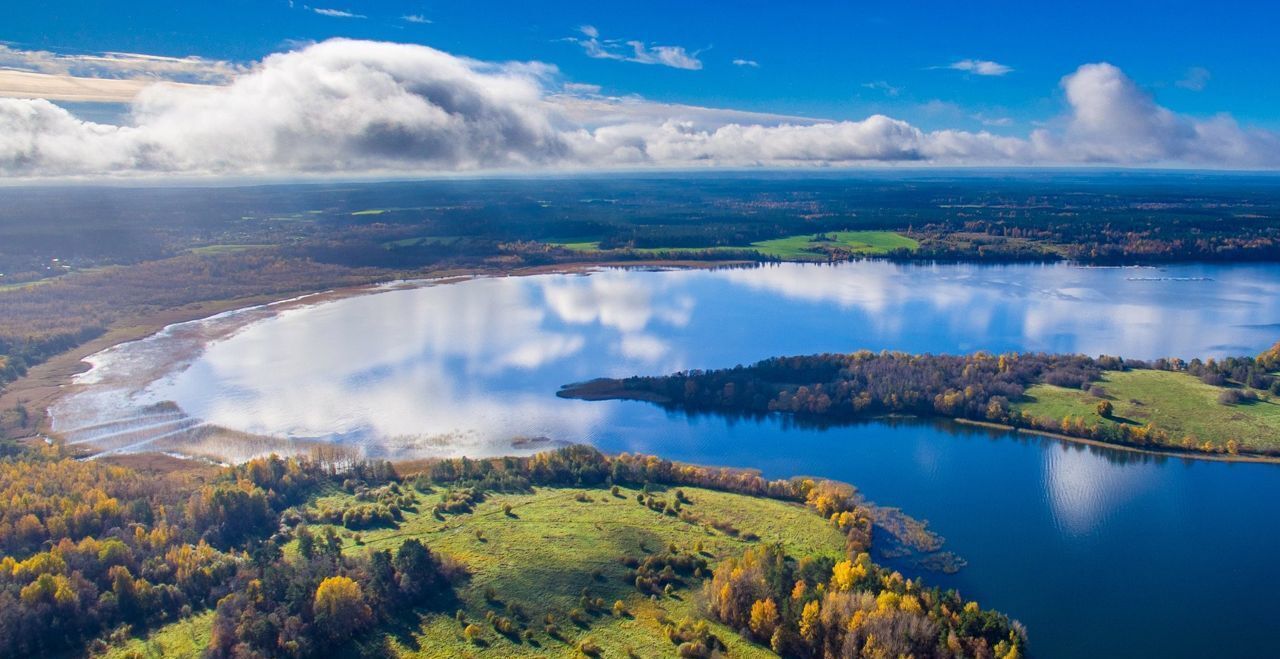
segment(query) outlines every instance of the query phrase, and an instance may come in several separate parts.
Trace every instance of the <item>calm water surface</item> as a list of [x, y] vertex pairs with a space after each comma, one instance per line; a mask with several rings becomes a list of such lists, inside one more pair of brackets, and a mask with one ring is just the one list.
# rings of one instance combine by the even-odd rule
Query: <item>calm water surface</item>
[[[1038, 657], [1139, 656], [1274, 656], [1272, 598], [1280, 583], [1275, 553], [1280, 540], [1280, 467], [1160, 458], [928, 423], [872, 423], [826, 430], [798, 428], [779, 419], [749, 421], [671, 414], [645, 403], [565, 401], [553, 397], [559, 385], [594, 377], [730, 366], [776, 355], [864, 349], [959, 353], [977, 350], [1103, 353], [1143, 358], [1254, 354], [1280, 338], [1280, 268], [1272, 266], [1193, 266], [1162, 268], [1079, 268], [1064, 266], [909, 266], [867, 262], [834, 266], [785, 265], [743, 270], [623, 272], [474, 280], [458, 284], [395, 290], [263, 315], [187, 358], [157, 367], [195, 328], [182, 328], [102, 354], [84, 381], [92, 384], [57, 411], [61, 431], [118, 451], [158, 446], [181, 452], [192, 428], [214, 426], [257, 435], [347, 442], [376, 455], [489, 454], [509, 451], [513, 436], [591, 442], [607, 451], [643, 451], [695, 462], [759, 468], [769, 476], [814, 475], [850, 481], [872, 499], [927, 520], [969, 564], [958, 574], [925, 576], [1024, 621]], [[205, 323], [246, 323], [234, 314]]]

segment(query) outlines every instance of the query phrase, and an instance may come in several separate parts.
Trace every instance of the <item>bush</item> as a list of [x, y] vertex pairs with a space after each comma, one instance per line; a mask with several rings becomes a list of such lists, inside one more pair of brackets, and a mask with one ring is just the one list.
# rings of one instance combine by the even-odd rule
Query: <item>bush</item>
[[1257, 395], [1252, 391], [1248, 390], [1230, 389], [1226, 389], [1219, 394], [1218, 399], [1219, 403], [1225, 405], [1235, 405], [1243, 403], [1252, 402], [1257, 400]]

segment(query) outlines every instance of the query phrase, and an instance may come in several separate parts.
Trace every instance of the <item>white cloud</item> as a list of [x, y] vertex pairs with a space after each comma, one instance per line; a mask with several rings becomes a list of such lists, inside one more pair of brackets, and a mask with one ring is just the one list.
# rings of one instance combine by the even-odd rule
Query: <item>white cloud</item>
[[760, 66], [758, 62], [754, 60], [738, 58], [731, 61], [736, 66], [744, 67], [757, 68]]
[[1196, 92], [1203, 91], [1206, 87], [1211, 77], [1211, 73], [1208, 69], [1201, 67], [1191, 67], [1186, 73], [1184, 77], [1175, 83], [1178, 87]]
[[400, 19], [408, 23], [421, 24], [431, 24], [433, 21], [420, 14], [403, 15]]
[[667, 343], [656, 337], [646, 334], [627, 334], [622, 337], [619, 346], [619, 350], [624, 357], [633, 360], [651, 362], [655, 362], [666, 356], [671, 351], [671, 346]]
[[563, 135], [553, 127], [542, 97], [540, 77], [552, 73], [546, 65], [526, 64], [494, 65], [458, 58], [424, 46], [333, 40], [270, 57], [226, 86], [193, 89], [159, 85], [148, 87], [132, 103], [133, 126], [116, 127], [81, 121], [48, 101], [0, 99], [0, 171], [44, 175], [139, 171], [207, 173], [446, 170], [537, 166], [564, 160], [569, 156]]
[[[486, 170], [565, 170], [649, 167], [836, 166], [901, 163], [928, 165], [1055, 165], [1091, 163], [1249, 168], [1280, 168], [1280, 138], [1273, 132], [1242, 127], [1226, 115], [1203, 119], [1180, 115], [1162, 106], [1118, 69], [1106, 63], [1084, 65], [1061, 81], [1067, 105], [1063, 115], [1024, 137], [949, 129], [928, 131], [886, 115], [836, 122], [602, 96], [598, 87], [564, 82], [554, 68], [540, 63], [489, 63], [461, 58], [425, 46], [336, 39], [271, 56], [219, 86], [148, 85], [132, 100], [129, 125], [118, 126], [82, 121], [63, 108], [43, 99], [0, 99], [0, 173], [8, 178], [155, 174], [180, 175], [418, 174]], [[1005, 126], [1003, 118], [979, 119]]]
[[983, 76], [1002, 76], [1014, 70], [1009, 66], [992, 61], [987, 60], [965, 59], [948, 64], [945, 68], [967, 72]]
[[902, 88], [891, 85], [885, 80], [865, 83], [861, 85], [864, 88], [875, 90], [883, 92], [886, 96], [893, 97], [897, 97], [901, 93]]
[[[137, 96], [142, 90], [156, 82], [152, 79], [126, 79], [82, 77], [0, 69], [0, 97], [56, 100], [61, 101], [86, 102], [127, 103]], [[165, 83], [173, 85], [182, 85], [187, 83]]]
[[328, 8], [312, 8], [312, 11], [317, 14], [324, 16], [338, 18], [349, 18], [362, 19], [367, 18], [367, 16], [344, 10]]
[[[237, 75], [247, 71], [247, 67], [226, 61], [195, 57], [172, 57], [120, 52], [112, 52], [85, 54], [67, 54], [38, 50], [23, 50], [0, 44], [0, 69], [53, 76], [129, 80], [163, 80], [187, 83], [218, 84], [227, 82]], [[0, 83], [0, 95], [4, 95], [4, 87]]]
[[1268, 131], [1241, 128], [1230, 116], [1220, 115], [1204, 120], [1177, 114], [1155, 103], [1151, 95], [1140, 88], [1117, 67], [1106, 63], [1082, 65], [1076, 72], [1063, 78], [1062, 83], [1071, 111], [1065, 129], [1058, 135], [1043, 129], [1033, 132], [1031, 139], [1037, 150], [1049, 152], [1064, 160], [1072, 162], [1172, 163], [1209, 166], [1280, 167], [1280, 136]]
[[704, 66], [698, 57], [701, 51], [689, 52], [682, 46], [651, 45], [638, 40], [599, 39], [599, 29], [590, 25], [583, 25], [578, 28], [585, 38], [568, 37], [563, 40], [579, 44], [590, 58], [607, 59], [645, 64], [656, 64], [684, 70], [699, 70]]
[[1005, 127], [1013, 125], [1014, 121], [1009, 117], [991, 117], [980, 113], [972, 115], [972, 118], [978, 121], [985, 126], [1000, 127]]
[[602, 86], [596, 84], [567, 82], [562, 85], [562, 91], [568, 94], [587, 96], [598, 96], [602, 91]]

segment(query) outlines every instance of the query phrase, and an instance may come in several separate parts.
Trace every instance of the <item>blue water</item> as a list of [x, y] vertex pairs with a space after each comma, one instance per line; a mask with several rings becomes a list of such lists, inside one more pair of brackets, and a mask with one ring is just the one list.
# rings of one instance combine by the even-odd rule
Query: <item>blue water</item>
[[1149, 358], [1254, 354], [1280, 338], [1280, 268], [1273, 266], [1193, 266], [1162, 268], [1089, 269], [1066, 266], [905, 266], [867, 261], [834, 267], [791, 265], [722, 271], [622, 272], [492, 279], [379, 293], [286, 311], [208, 346], [192, 364], [151, 385], [140, 400], [171, 400], [199, 421], [256, 434], [349, 442], [375, 455], [503, 453], [518, 436], [590, 442], [608, 451], [641, 451], [699, 463], [758, 468], [770, 476], [815, 475], [852, 482], [871, 499], [928, 521], [969, 564], [957, 575], [928, 574], [929, 582], [955, 588], [1026, 623], [1036, 656], [1274, 656], [1272, 595], [1279, 589], [1280, 467], [1191, 461], [1094, 448], [933, 423], [873, 423], [825, 429], [795, 427], [784, 419], [734, 420], [713, 416], [690, 418], [641, 403], [566, 401], [553, 396], [559, 385], [595, 377], [731, 366], [775, 355], [864, 349], [927, 352], [1039, 350]]

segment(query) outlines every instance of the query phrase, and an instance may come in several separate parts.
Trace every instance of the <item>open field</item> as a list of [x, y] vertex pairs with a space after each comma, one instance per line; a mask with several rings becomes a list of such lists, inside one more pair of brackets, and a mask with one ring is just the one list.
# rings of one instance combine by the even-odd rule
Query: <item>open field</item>
[[1014, 408], [1040, 417], [1061, 418], [1065, 416], [1082, 417], [1086, 424], [1114, 425], [1124, 423], [1143, 425], [1150, 423], [1179, 439], [1190, 435], [1199, 444], [1207, 440], [1221, 445], [1231, 439], [1237, 440], [1245, 447], [1259, 449], [1280, 448], [1280, 402], [1264, 397], [1256, 402], [1225, 406], [1217, 401], [1224, 388], [1208, 385], [1185, 373], [1151, 370], [1106, 371], [1100, 384], [1115, 409], [1110, 419], [1099, 417], [1096, 407], [1100, 400], [1087, 392], [1041, 384], [1027, 389], [1027, 401], [1015, 403]]
[[[723, 558], [737, 555], [756, 542], [780, 542], [792, 557], [823, 555], [837, 560], [843, 556], [844, 536], [815, 513], [797, 504], [688, 487], [682, 489], [692, 502], [684, 507], [707, 521], [727, 522], [741, 531], [737, 537], [656, 512], [635, 501], [638, 490], [622, 488], [616, 497], [608, 489], [539, 488], [532, 494], [494, 494], [468, 514], [437, 519], [429, 512], [441, 495], [425, 495], [417, 513], [408, 513], [399, 527], [364, 531], [361, 538], [364, 547], [393, 550], [404, 540], [413, 536], [466, 565], [472, 576], [458, 592], [467, 620], [483, 622], [487, 609], [501, 614], [510, 603], [523, 608], [534, 623], [535, 641], [512, 640], [484, 625], [487, 647], [467, 644], [453, 611], [423, 617], [420, 628], [396, 643], [401, 655], [417, 657], [456, 657], [470, 652], [487, 656], [576, 656], [575, 643], [589, 636], [604, 648], [606, 657], [630, 649], [643, 656], [669, 656], [675, 648], [662, 633], [663, 619], [698, 618], [696, 585], [654, 602], [637, 591], [620, 559], [625, 556], [643, 557], [674, 545], [684, 552], [694, 551], [698, 542], [712, 569]], [[622, 599], [629, 615], [597, 614], [587, 626], [571, 624], [566, 616], [577, 605], [584, 588], [610, 605]], [[723, 626], [715, 632], [730, 645], [730, 656], [770, 655], [765, 649], [749, 644]], [[565, 640], [553, 639], [541, 629], [547, 613], [558, 619]], [[343, 494], [320, 499], [317, 504], [342, 507], [353, 503], [350, 496]], [[486, 602], [485, 590], [493, 587], [500, 602]], [[365, 551], [348, 537], [345, 551]]]
[[[787, 261], [826, 261], [832, 251], [842, 251], [857, 255], [882, 255], [899, 249], [914, 250], [920, 245], [916, 240], [894, 232], [886, 231], [838, 231], [820, 234], [797, 235], [779, 239], [757, 241], [745, 246], [718, 246], [691, 248], [666, 247], [633, 248], [627, 251], [646, 254], [673, 253], [740, 252], [744, 250], [753, 250], [768, 258], [775, 258]], [[568, 250], [582, 252], [600, 251], [600, 241], [571, 239], [561, 242], [553, 241], [549, 243]]]
[[267, 244], [215, 244], [192, 248], [189, 251], [194, 254], [205, 255], [235, 253], [258, 249], [266, 249], [274, 246]]
[[761, 241], [751, 244], [765, 255], [793, 261], [816, 260], [827, 260], [827, 250], [846, 250], [851, 253], [862, 255], [881, 255], [898, 249], [915, 250], [919, 244], [916, 240], [891, 231], [839, 231], [822, 234], [793, 236], [781, 239]]
[[202, 656], [208, 644], [214, 615], [213, 611], [205, 611], [164, 626], [143, 637], [133, 639], [121, 645], [112, 647], [103, 655], [104, 659], [195, 659]]

